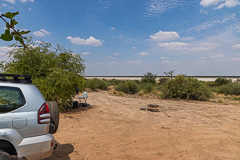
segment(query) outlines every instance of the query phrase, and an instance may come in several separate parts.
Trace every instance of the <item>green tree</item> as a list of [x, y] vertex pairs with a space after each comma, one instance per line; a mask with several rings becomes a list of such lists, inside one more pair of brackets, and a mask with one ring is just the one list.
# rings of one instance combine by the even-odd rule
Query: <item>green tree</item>
[[9, 62], [4, 63], [0, 66], [2, 70], [6, 73], [21, 74], [27, 74], [32, 76], [33, 83], [38, 87], [43, 94], [46, 100], [51, 101], [57, 101], [62, 109], [66, 108], [67, 100], [71, 100], [75, 93], [75, 86], [77, 85], [80, 90], [82, 90], [85, 82], [83, 76], [85, 68], [84, 61], [80, 55], [75, 54], [70, 50], [68, 50], [61, 46], [57, 45], [54, 49], [51, 44], [43, 42], [41, 44], [37, 44], [33, 43], [31, 38], [29, 38], [26, 45], [27, 46], [25, 49], [16, 47], [19, 45], [12, 44], [13, 50], [9, 52], [10, 60]]
[[150, 83], [155, 84], [156, 82], [156, 78], [157, 78], [156, 74], [152, 74], [151, 72], [147, 72], [147, 73], [143, 75], [145, 76], [143, 76], [141, 81], [144, 83]]
[[219, 77], [215, 80], [215, 85], [217, 86], [226, 85], [232, 83], [232, 80], [230, 79]]

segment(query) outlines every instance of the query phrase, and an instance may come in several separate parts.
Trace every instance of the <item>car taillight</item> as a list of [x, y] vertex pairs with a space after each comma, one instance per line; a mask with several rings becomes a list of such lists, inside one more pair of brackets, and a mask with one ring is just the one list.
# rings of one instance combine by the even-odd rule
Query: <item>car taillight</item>
[[43, 124], [50, 123], [50, 114], [48, 105], [45, 103], [39, 108], [38, 113], [38, 122], [39, 124]]

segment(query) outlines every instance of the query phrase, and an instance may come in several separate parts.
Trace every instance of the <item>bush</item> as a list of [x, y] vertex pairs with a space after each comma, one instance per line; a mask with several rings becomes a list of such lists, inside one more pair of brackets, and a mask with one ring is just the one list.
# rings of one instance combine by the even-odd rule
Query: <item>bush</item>
[[224, 85], [232, 83], [232, 80], [230, 79], [219, 77], [215, 80], [215, 85], [218, 86]]
[[231, 84], [227, 84], [219, 87], [218, 93], [221, 93], [227, 95], [240, 95], [240, 85], [239, 84], [229, 83]]
[[134, 94], [138, 92], [139, 90], [139, 88], [137, 84], [135, 83], [137, 82], [131, 81], [125, 81], [120, 83], [116, 86], [115, 90], [130, 94]]
[[113, 79], [106, 82], [110, 85], [111, 85], [115, 86], [119, 84], [121, 81], [119, 80]]
[[154, 85], [151, 83], [147, 83], [143, 85], [143, 86], [144, 93], [149, 93], [153, 92], [154, 88]]
[[145, 75], [143, 76], [141, 81], [144, 83], [150, 83], [155, 84], [156, 82], [156, 80], [157, 76], [149, 72], [145, 73], [147, 74], [143, 74]]
[[160, 78], [158, 84], [161, 85], [165, 84], [171, 79], [167, 78]]
[[166, 98], [178, 98], [182, 99], [199, 100], [206, 100], [210, 98], [211, 97], [211, 93], [210, 89], [206, 86], [206, 84], [199, 81], [195, 78], [186, 78], [182, 75], [178, 76], [174, 79], [169, 81], [165, 86], [163, 90], [163, 97]]
[[88, 80], [86, 84], [86, 87], [92, 89], [90, 90], [96, 91], [97, 89], [106, 90], [108, 89], [108, 85], [106, 81], [104, 80], [102, 80], [95, 78], [94, 79]]

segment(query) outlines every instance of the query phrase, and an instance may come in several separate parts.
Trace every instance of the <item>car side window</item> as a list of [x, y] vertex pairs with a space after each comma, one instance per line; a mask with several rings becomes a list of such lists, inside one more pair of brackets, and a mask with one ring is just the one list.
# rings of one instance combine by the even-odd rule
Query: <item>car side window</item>
[[22, 92], [19, 88], [15, 87], [6, 87], [0, 86], [0, 113], [3, 113], [10, 112], [19, 108], [25, 105], [26, 102], [24, 96]]

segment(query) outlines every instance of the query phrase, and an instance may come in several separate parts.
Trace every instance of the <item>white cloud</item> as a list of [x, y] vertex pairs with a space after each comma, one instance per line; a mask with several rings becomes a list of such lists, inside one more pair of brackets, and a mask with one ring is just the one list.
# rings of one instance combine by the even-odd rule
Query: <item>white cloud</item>
[[3, 1], [8, 2], [12, 4], [13, 4], [17, 1], [15, 0], [5, 0]]
[[208, 11], [204, 10], [205, 9], [200, 9], [200, 13], [204, 14], [208, 14]]
[[82, 55], [90, 55], [92, 53], [88, 52], [83, 52]]
[[121, 54], [117, 53], [114, 53], [114, 56], [119, 56]]
[[110, 30], [116, 30], [116, 28], [114, 27], [110, 27]]
[[151, 39], [155, 41], [168, 41], [175, 40], [179, 38], [180, 38], [180, 37], [177, 32], [169, 31], [171, 32], [165, 31], [161, 31], [160, 29], [160, 31], [154, 34], [149, 36], [150, 38]]
[[150, 54], [146, 52], [139, 52], [141, 53], [137, 53], [137, 55], [144, 56], [148, 56]]
[[218, 25], [227, 24], [225, 23], [231, 22], [236, 19], [236, 14], [231, 14], [229, 15], [216, 20], [203, 23], [195, 27], [190, 28], [186, 31], [200, 31], [209, 29]]
[[79, 37], [73, 37], [69, 36], [66, 38], [72, 42], [72, 43], [80, 45], [95, 46], [102, 46], [102, 41], [93, 37], [94, 36], [91, 36], [87, 39], [86, 40]]
[[236, 49], [240, 48], [240, 44], [237, 44], [232, 47], [232, 48]]
[[166, 60], [167, 59], [171, 59], [168, 57], [160, 57], [160, 59]]
[[226, 7], [230, 8], [234, 7], [238, 5], [240, 5], [240, 2], [237, 0], [227, 0], [223, 3], [222, 3], [213, 9], [221, 9], [226, 6]]
[[141, 64], [143, 62], [141, 60], [137, 60], [133, 61], [129, 60], [127, 60], [123, 63], [134, 64]]
[[224, 7], [230, 7], [228, 8], [234, 7], [238, 5], [240, 5], [240, 1], [238, 0], [201, 0], [200, 5], [204, 7], [215, 6], [217, 6], [213, 9], [222, 9]]
[[218, 5], [222, 0], [201, 0], [200, 5], [204, 7], [206, 7], [214, 5]]
[[34, 2], [34, 0], [20, 0], [21, 3], [25, 3], [29, 1], [30, 2]]
[[37, 40], [34, 42], [38, 44], [43, 44], [45, 42]]
[[187, 46], [188, 44], [184, 42], [171, 42], [167, 43], [159, 43], [158, 46], [161, 47], [168, 49], [181, 49], [183, 47]]
[[53, 33], [47, 31], [44, 29], [40, 29], [40, 31], [37, 31], [33, 32], [33, 35], [39, 37], [44, 37], [48, 35], [48, 36]]
[[134, 46], [132, 46], [131, 49], [136, 49], [136, 47]]
[[112, 62], [109, 63], [111, 64], [118, 64], [120, 63], [116, 61], [112, 61]]
[[229, 58], [228, 61], [240, 61], [240, 57], [235, 57], [237, 58]]
[[8, 61], [9, 57], [9, 55], [7, 55], [8, 52], [14, 49], [13, 47], [3, 46], [1, 47], [0, 48], [0, 61]]
[[160, 62], [162, 63], [170, 63], [170, 61], [166, 60], [162, 61]]
[[170, 10], [172, 10], [178, 7], [180, 7], [184, 10], [185, 8], [193, 3], [189, 0], [147, 0], [145, 5], [146, 5], [145, 11], [144, 14], [144, 18], [155, 17], [161, 15], [161, 14]]
[[178, 63], [178, 61], [174, 61], [164, 60], [165, 61], [161, 61], [161, 63], [167, 63], [165, 64], [174, 63]]
[[219, 58], [223, 58], [225, 56], [223, 55], [215, 55], [213, 56], [210, 57], [214, 59]]
[[110, 56], [106, 56], [107, 59], [112, 59], [113, 60], [117, 58]]

